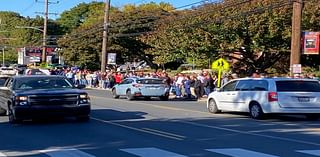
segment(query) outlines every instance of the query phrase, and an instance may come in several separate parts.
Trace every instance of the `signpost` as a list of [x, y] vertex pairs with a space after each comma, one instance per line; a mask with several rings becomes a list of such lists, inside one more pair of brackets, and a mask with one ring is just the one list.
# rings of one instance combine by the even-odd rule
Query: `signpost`
[[292, 69], [292, 73], [295, 74], [301, 74], [302, 72], [302, 68], [301, 64], [293, 64]]
[[218, 70], [218, 82], [217, 87], [220, 88], [221, 86], [221, 82], [222, 72], [225, 71], [229, 70], [230, 66], [228, 62], [225, 59], [221, 58], [217, 60], [212, 63], [212, 69], [217, 70]]

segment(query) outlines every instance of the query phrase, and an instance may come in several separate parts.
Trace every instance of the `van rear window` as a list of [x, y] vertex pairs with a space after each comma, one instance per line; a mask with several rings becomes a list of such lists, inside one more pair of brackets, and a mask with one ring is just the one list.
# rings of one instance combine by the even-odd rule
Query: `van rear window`
[[278, 93], [279, 92], [320, 92], [320, 85], [318, 81], [303, 81], [295, 80], [293, 81], [276, 81], [276, 85]]

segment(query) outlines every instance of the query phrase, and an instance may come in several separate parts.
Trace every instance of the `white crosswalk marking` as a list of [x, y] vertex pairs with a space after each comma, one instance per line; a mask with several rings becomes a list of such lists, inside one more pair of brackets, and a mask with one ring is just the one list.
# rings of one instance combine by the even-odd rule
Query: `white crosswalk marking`
[[298, 152], [302, 153], [316, 156], [320, 156], [320, 150], [299, 150], [295, 151]]
[[38, 152], [44, 153], [50, 156], [51, 157], [96, 157], [92, 155], [91, 155], [79, 150], [75, 149], [61, 149], [57, 148], [55, 149], [51, 149], [41, 150]]
[[136, 155], [140, 157], [185, 157], [187, 156], [177, 154], [175, 153], [151, 147], [152, 148], [140, 148], [124, 149], [119, 149], [121, 150], [128, 153]]
[[205, 149], [208, 151], [217, 153], [229, 156], [236, 157], [279, 157], [277, 156], [271, 155], [257, 152], [243, 149], [237, 148], [232, 148], [228, 149]]
[[0, 152], [0, 157], [8, 157], [6, 155]]

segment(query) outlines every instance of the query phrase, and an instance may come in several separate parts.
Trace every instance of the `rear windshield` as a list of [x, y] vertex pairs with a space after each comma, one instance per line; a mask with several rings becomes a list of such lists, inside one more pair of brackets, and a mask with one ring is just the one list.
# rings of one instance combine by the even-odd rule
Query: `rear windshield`
[[137, 83], [142, 84], [164, 84], [163, 80], [159, 79], [140, 79], [142, 80], [137, 80]]
[[280, 92], [320, 92], [320, 86], [319, 82], [315, 81], [277, 81], [276, 83], [277, 91]]

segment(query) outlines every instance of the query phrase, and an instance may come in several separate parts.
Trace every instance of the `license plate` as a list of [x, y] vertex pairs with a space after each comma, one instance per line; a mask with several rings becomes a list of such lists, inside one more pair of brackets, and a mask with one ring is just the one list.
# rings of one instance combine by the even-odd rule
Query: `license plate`
[[302, 97], [301, 97], [297, 99], [299, 100], [297, 101], [302, 102], [310, 102], [310, 98]]

